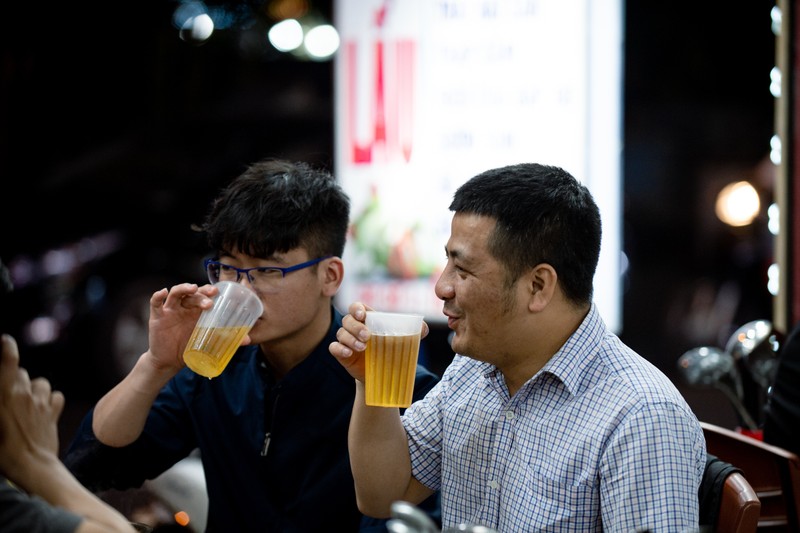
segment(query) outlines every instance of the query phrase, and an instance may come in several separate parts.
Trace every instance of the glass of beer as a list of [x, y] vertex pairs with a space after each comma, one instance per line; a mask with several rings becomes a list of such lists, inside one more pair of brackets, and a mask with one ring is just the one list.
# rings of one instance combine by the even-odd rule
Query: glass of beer
[[368, 311], [366, 315], [366, 324], [370, 331], [370, 337], [367, 342], [365, 354], [365, 382], [366, 404], [371, 406], [394, 407], [407, 407], [411, 405], [419, 350], [423, 315]]
[[220, 375], [227, 365], [245, 337], [263, 311], [263, 305], [256, 293], [251, 289], [243, 284], [231, 281], [219, 281], [215, 285], [219, 290], [212, 307], [202, 312], [183, 354], [184, 361], [189, 368], [198, 374], [210, 378]]

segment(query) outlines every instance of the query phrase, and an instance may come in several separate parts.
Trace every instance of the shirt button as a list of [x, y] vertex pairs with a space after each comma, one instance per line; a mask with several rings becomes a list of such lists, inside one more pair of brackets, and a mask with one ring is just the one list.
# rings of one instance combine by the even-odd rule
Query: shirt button
[[490, 482], [489, 480], [488, 486], [492, 489], [496, 489], [499, 487], [499, 483], [495, 480], [491, 480]]
[[505, 417], [507, 420], [511, 420], [515, 418], [515, 413], [512, 411], [506, 411], [505, 413]]

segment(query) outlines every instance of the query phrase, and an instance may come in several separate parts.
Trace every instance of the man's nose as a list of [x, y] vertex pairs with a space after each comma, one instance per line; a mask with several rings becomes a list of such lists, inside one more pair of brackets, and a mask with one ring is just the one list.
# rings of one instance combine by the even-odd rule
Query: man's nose
[[435, 293], [438, 298], [442, 300], [447, 300], [454, 297], [454, 286], [451, 280], [450, 268], [445, 268], [440, 275], [435, 285]]

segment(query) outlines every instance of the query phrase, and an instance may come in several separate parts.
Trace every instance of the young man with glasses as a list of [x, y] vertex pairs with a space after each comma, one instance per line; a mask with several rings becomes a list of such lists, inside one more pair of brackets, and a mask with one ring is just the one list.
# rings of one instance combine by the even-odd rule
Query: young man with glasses
[[[347, 432], [356, 388], [352, 377], [329, 355], [328, 348], [341, 324], [342, 316], [331, 304], [344, 276], [342, 257], [349, 221], [349, 199], [331, 175], [302, 163], [267, 160], [252, 165], [216, 198], [202, 227], [215, 257], [204, 262], [210, 283], [228, 279], [250, 285], [260, 296], [265, 310], [249, 334], [249, 344], [240, 348], [224, 372], [214, 379], [203, 378], [185, 367], [181, 355], [201, 310], [209, 307], [216, 290], [212, 285], [183, 284], [155, 292], [151, 300], [149, 346], [128, 375], [98, 402], [85, 418], [65, 460], [81, 481], [94, 490], [136, 488], [199, 448], [210, 499], [206, 531], [233, 532], [266, 531], [288, 532], [353, 531], [373, 522], [358, 512], [347, 450]], [[420, 366], [414, 392], [420, 398], [438, 379]]]

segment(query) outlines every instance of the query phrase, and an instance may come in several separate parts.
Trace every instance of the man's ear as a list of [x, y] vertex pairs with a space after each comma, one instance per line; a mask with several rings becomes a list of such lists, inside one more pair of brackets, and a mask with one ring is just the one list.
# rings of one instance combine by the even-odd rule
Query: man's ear
[[530, 311], [537, 312], [544, 310], [553, 298], [556, 292], [557, 288], [558, 275], [554, 268], [550, 265], [546, 263], [541, 263], [530, 269], [526, 275], [527, 281], [527, 285], [530, 295], [528, 306]]
[[344, 266], [340, 257], [333, 257], [322, 261], [319, 274], [323, 285], [323, 295], [332, 297], [337, 293], [339, 288], [343, 281]]

